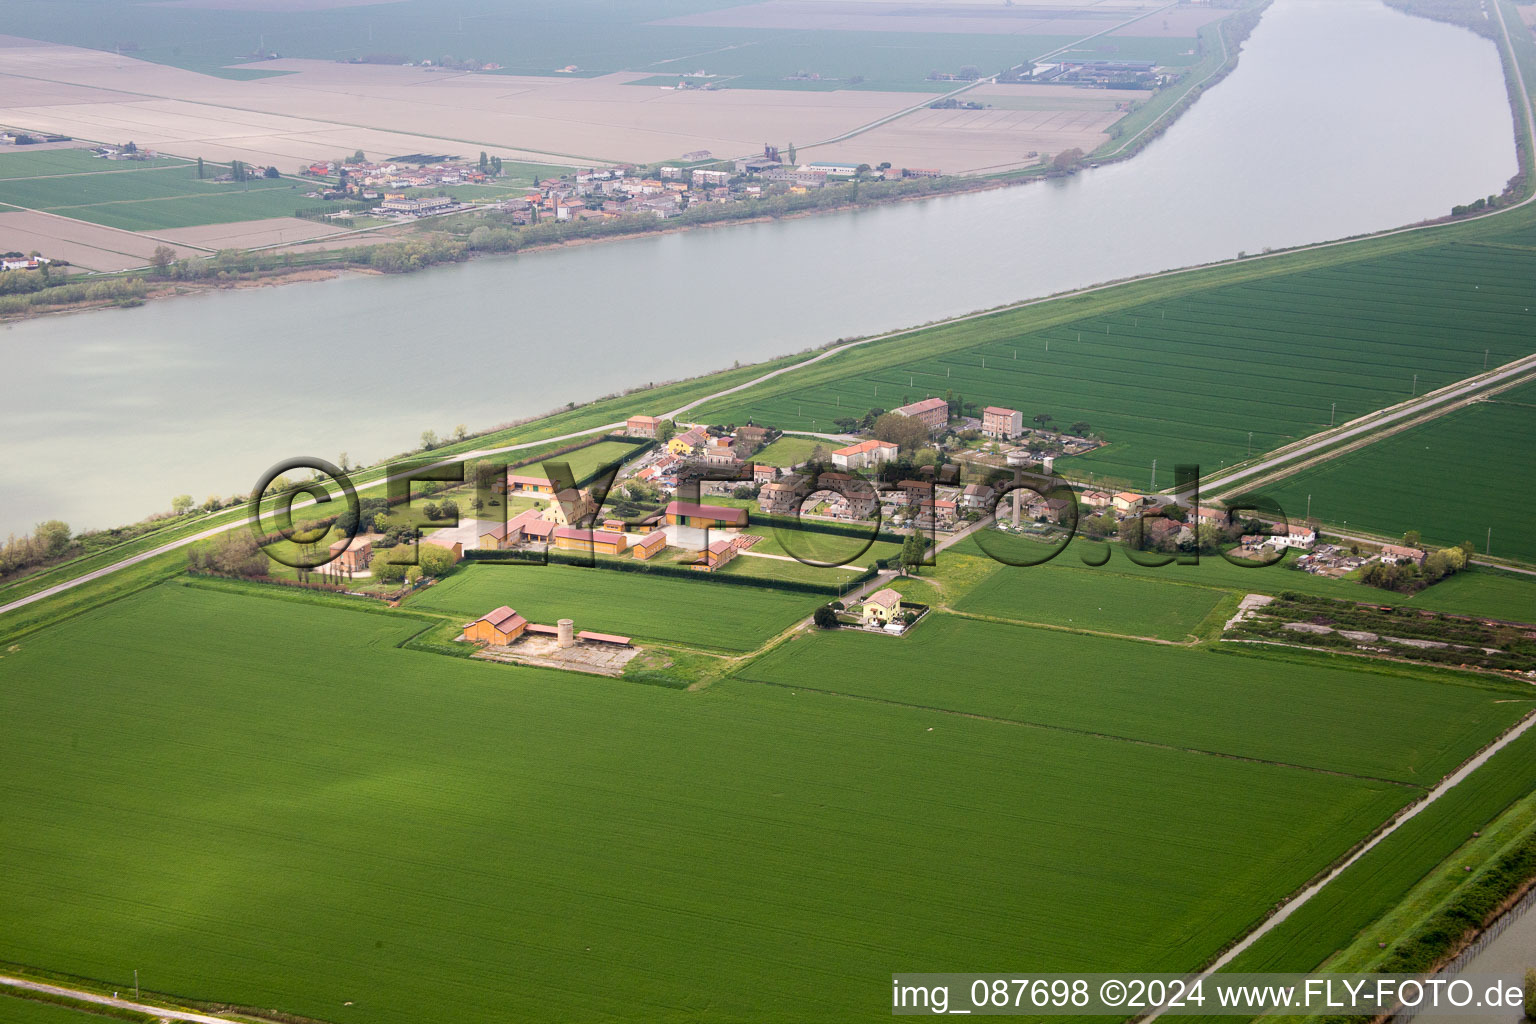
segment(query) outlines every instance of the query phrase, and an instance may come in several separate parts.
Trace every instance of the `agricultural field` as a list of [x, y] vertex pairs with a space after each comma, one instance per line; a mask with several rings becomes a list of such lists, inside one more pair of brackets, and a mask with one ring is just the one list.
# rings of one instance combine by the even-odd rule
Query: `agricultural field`
[[479, 565], [464, 563], [455, 574], [406, 601], [409, 609], [459, 616], [467, 622], [502, 605], [510, 605], [531, 621], [551, 624], [560, 618], [573, 618], [577, 628], [627, 635], [641, 641], [650, 640], [728, 652], [748, 652], [811, 612], [819, 601], [814, 595], [787, 593], [756, 586], [714, 583], [701, 573], [698, 580], [567, 565]]
[[[365, 612], [324, 599], [253, 596], [168, 583], [30, 637], [0, 660], [0, 765], [13, 795], [0, 863], [0, 958], [122, 985], [136, 963], [148, 988], [333, 1021], [408, 1022], [438, 1017], [446, 990], [462, 1022], [551, 1017], [800, 1020], [808, 1003], [838, 1020], [886, 1018], [890, 965], [976, 963], [1004, 948], [1011, 960], [1077, 969], [1186, 969], [1200, 962], [1404, 803], [1413, 791], [1398, 785], [728, 680], [698, 694], [397, 649], [424, 624], [407, 613]], [[775, 940], [778, 986], [759, 986], [764, 936]], [[976, 885], [976, 879], [1036, 879], [1039, 885]]]
[[212, 181], [214, 176], [228, 172], [227, 166], [205, 165], [206, 179], [198, 179], [195, 166], [188, 164], [141, 168], [98, 161], [96, 173], [44, 174], [30, 177], [10, 176], [0, 179], [0, 203], [131, 231], [189, 227], [199, 225], [292, 216], [295, 210], [313, 204], [302, 196], [311, 187], [291, 179], [257, 179], [241, 183]]
[[1171, 640], [1186, 640], [1225, 598], [1220, 592], [1202, 587], [1104, 573], [1088, 568], [1051, 567], [1043, 570], [1026, 567], [1002, 566], [952, 605], [956, 611], [1007, 619], [1066, 626], [1076, 629]]
[[1083, 420], [1110, 443], [1088, 454], [1057, 461], [1056, 472], [1140, 489], [1149, 487], [1152, 461], [1159, 463], [1159, 486], [1171, 485], [1174, 465], [1194, 463], [1210, 472], [1369, 412], [1411, 397], [1416, 385], [1419, 393], [1468, 377], [1500, 364], [1536, 350], [1536, 251], [1450, 245], [1218, 287], [1041, 328], [1020, 329], [1039, 315], [1028, 308], [922, 332], [924, 355], [894, 361], [856, 350], [825, 361], [811, 377], [782, 378], [705, 405], [696, 414], [713, 421], [753, 420], [801, 430], [872, 407], [887, 408], [948, 391], [978, 405], [995, 404], [1053, 417], [1054, 425]]
[[742, 678], [1006, 720], [1052, 730], [1064, 730], [1378, 778], [1416, 786], [1433, 782], [1536, 705], [1527, 686], [1414, 673], [1381, 675], [1315, 656], [1283, 661], [1224, 651], [1220, 653], [979, 621], [934, 612], [906, 637], [896, 638], [850, 631], [801, 636], [772, 650], [740, 672]]
[[68, 1005], [29, 999], [10, 995], [0, 988], [0, 1020], [8, 1024], [104, 1024], [108, 1021], [125, 1019], [149, 1023], [152, 1018], [136, 1015], [128, 1017], [104, 1016]]
[[1510, 472], [1508, 452], [1529, 452], [1536, 443], [1536, 385], [1527, 385], [1463, 408], [1262, 488], [1286, 508], [1303, 509], [1310, 495], [1313, 516], [1338, 529], [1352, 528], [1395, 537], [1417, 529], [1428, 543], [1442, 547], [1473, 540], [1479, 552], [1536, 563], [1536, 533], [1531, 527], [1530, 509], [1536, 501], [1536, 479], [1523, 472]]

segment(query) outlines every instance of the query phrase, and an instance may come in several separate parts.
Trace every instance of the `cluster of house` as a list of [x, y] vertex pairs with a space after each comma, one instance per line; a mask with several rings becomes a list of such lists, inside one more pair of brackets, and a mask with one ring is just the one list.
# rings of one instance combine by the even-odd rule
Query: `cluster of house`
[[48, 258], [37, 256], [25, 256], [18, 253], [0, 258], [0, 272], [18, 270], [36, 270], [53, 262]]
[[[728, 432], [713, 432], [704, 425], [684, 425], [682, 429], [640, 460], [634, 468], [634, 478], [654, 485], [665, 493], [675, 493], [680, 481], [693, 468], [701, 466], [728, 472], [739, 471], [776, 433], [768, 428], [749, 424]], [[655, 439], [662, 420], [652, 416], [636, 415], [628, 418], [625, 431], [628, 436]], [[772, 481], [777, 475], [775, 468], [758, 464], [754, 468], [754, 482], [760, 484]]]
[[1311, 574], [1339, 578], [1373, 561], [1391, 565], [1411, 564], [1423, 565], [1428, 553], [1421, 548], [1392, 544], [1383, 545], [1376, 555], [1366, 555], [1338, 545], [1322, 544], [1315, 547], [1296, 561], [1297, 567]]

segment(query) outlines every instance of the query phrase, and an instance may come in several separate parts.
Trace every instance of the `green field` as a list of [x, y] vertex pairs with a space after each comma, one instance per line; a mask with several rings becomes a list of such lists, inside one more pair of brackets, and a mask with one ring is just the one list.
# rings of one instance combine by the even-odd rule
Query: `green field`
[[[110, 1017], [94, 1013], [68, 1005], [64, 1005], [13, 996], [0, 989], [0, 1024], [105, 1024], [109, 1021], [124, 1019], [123, 1017]], [[151, 1017], [135, 1015], [125, 1019], [150, 1022]]]
[[[206, 179], [198, 179], [195, 165], [179, 162], [172, 166], [151, 166], [93, 161], [94, 173], [38, 171], [32, 177], [0, 176], [0, 202], [127, 230], [151, 230], [287, 216], [316, 202], [303, 197], [312, 186], [289, 179], [256, 179], [241, 183], [214, 181], [210, 179], [229, 170], [225, 165], [205, 164]], [[51, 154], [19, 154], [24, 157], [45, 157]]]
[[785, 435], [776, 439], [752, 456], [752, 461], [782, 468], [788, 468], [807, 461], [818, 447], [828, 452], [838, 446], [822, 439], [791, 435]]
[[0, 180], [38, 177], [48, 175], [94, 174], [113, 171], [128, 173], [149, 168], [187, 165], [185, 160], [161, 157], [139, 161], [110, 161], [93, 156], [87, 149], [63, 149], [37, 150], [26, 148], [17, 149], [12, 147], [0, 152]]
[[1465, 682], [1454, 677], [1387, 675], [1314, 657], [1283, 661], [933, 615], [901, 639], [850, 631], [802, 636], [773, 650], [741, 672], [742, 677], [1066, 730], [1425, 785], [1454, 769], [1468, 754], [1536, 705], [1536, 697], [1519, 684]]
[[467, 622], [504, 604], [513, 607], [531, 621], [552, 624], [559, 618], [572, 618], [578, 628], [727, 652], [750, 651], [812, 611], [818, 602], [816, 596], [787, 593], [759, 587], [713, 583], [705, 574], [683, 579], [640, 573], [560, 565], [513, 565], [465, 564], [451, 577], [408, 600], [409, 608], [460, 616]]
[[[602, 0], [569, 0], [558, 5], [488, 5], [470, 0], [408, 0], [362, 11], [346, 8], [275, 12], [105, 4], [84, 0], [20, 0], [8, 9], [8, 28], [19, 36], [108, 50], [128, 42], [125, 55], [234, 79], [273, 75], [259, 62], [244, 64], [258, 43], [285, 56], [335, 60], [393, 53], [410, 60], [470, 59], [504, 65], [501, 74], [550, 74], [573, 64], [584, 78], [624, 70], [668, 77], [701, 69], [728, 78], [731, 88], [946, 90], [956, 83], [928, 81], [929, 71], [956, 72], [971, 64], [987, 75], [1075, 42], [1097, 26], [1068, 37], [972, 32], [849, 31], [789, 24], [755, 29], [667, 25], [663, 20], [729, 5], [725, 0], [657, 0], [631, 8]], [[1100, 39], [1084, 44], [1083, 55], [1152, 60], [1176, 66], [1191, 63], [1195, 39], [1118, 36], [1109, 47]], [[821, 81], [787, 81], [802, 72], [820, 75]], [[1106, 30], [1124, 18], [1098, 18]]]
[[1072, 628], [1174, 640], [1185, 640], [1224, 598], [1219, 592], [1196, 586], [1184, 586], [1066, 566], [1045, 568], [1003, 566], [952, 605], [958, 611], [1023, 621], [1068, 626]]
[[1058, 425], [1084, 420], [1110, 443], [1087, 455], [1057, 461], [1057, 470], [1147, 488], [1153, 459], [1161, 469], [1159, 485], [1171, 485], [1173, 466], [1193, 462], [1209, 472], [1249, 456], [1267, 451], [1351, 418], [1411, 397], [1416, 373], [1419, 394], [1481, 372], [1486, 349], [1491, 367], [1536, 350], [1532, 314], [1526, 312], [1536, 298], [1536, 251], [1449, 245], [1217, 287], [1039, 327], [1042, 311], [1029, 308], [925, 331], [913, 357], [894, 359], [856, 350], [826, 360], [810, 373], [783, 377], [702, 406], [697, 415], [715, 421], [755, 420], [790, 430], [827, 429], [835, 418], [954, 391], [969, 402], [1021, 409], [1027, 418], [1048, 413]]
[[1395, 536], [1417, 529], [1430, 544], [1447, 546], [1471, 539], [1479, 552], [1536, 563], [1536, 531], [1532, 531], [1529, 510], [1536, 501], [1536, 476], [1513, 469], [1509, 452], [1529, 452], [1536, 443], [1536, 385], [1526, 385], [1397, 434], [1262, 488], [1288, 509], [1303, 509], [1310, 494], [1312, 515], [1331, 525]]
[[[441, 1018], [447, 992], [459, 1022], [523, 1019], [776, 1020], [886, 1018], [891, 967], [979, 963], [1005, 949], [1011, 961], [1074, 969], [1184, 969], [1202, 961], [1400, 805], [1411, 790], [1359, 779], [730, 681], [697, 694], [394, 649], [422, 624], [402, 616], [166, 584], [30, 638], [0, 661], [0, 763], [11, 797], [0, 865], [0, 958], [124, 985], [135, 965], [150, 988], [335, 1021], [408, 1022]], [[764, 950], [773, 949], [775, 986], [761, 985]]]

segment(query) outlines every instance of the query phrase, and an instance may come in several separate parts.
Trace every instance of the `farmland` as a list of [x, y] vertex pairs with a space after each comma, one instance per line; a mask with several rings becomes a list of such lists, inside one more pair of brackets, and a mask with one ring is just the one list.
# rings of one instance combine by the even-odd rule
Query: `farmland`
[[[742, 677], [1031, 724], [1052, 730], [1069, 730], [1418, 784], [1440, 778], [1480, 745], [1532, 709], [1534, 698], [1520, 685], [1479, 685], [1424, 675], [1382, 676], [1311, 659], [1286, 662], [975, 621], [936, 613], [902, 642], [901, 658], [891, 658], [891, 638], [851, 632], [803, 636], [778, 647], [742, 671]], [[867, 671], [878, 659], [881, 672]]]
[[[1176, 969], [1197, 964], [1403, 802], [1411, 790], [1364, 780], [727, 681], [699, 695], [395, 649], [421, 622], [297, 599], [243, 596], [171, 583], [30, 638], [0, 661], [1, 764], [13, 795], [0, 863], [0, 958], [121, 984], [129, 948], [148, 988], [340, 1021], [402, 1022], [433, 1018], [450, 990], [458, 1021], [548, 1017], [682, 1019], [803, 1019], [806, 1004], [840, 1020], [889, 1016], [882, 978], [894, 963], [972, 963], [1005, 948], [1012, 960], [1071, 968]], [[758, 985], [764, 941], [774, 942], [780, 985]], [[1039, 885], [976, 885], [987, 879], [1035, 878]]]
[[921, 355], [880, 361], [857, 350], [825, 361], [810, 375], [782, 378], [703, 406], [699, 414], [713, 421], [773, 422], [788, 430], [824, 428], [841, 415], [952, 392], [977, 405], [995, 404], [1053, 417], [1057, 425], [1083, 420], [1110, 443], [1089, 454], [1059, 461], [1057, 471], [1146, 489], [1153, 459], [1162, 467], [1160, 486], [1172, 483], [1172, 466], [1192, 462], [1212, 471], [1339, 423], [1412, 396], [1416, 379], [1419, 394], [1482, 371], [1486, 353], [1491, 367], [1535, 350], [1536, 251], [1449, 245], [1212, 288], [1040, 327], [1038, 310], [1025, 309], [921, 332]]
[[751, 650], [812, 611], [818, 600], [813, 596], [781, 592], [753, 586], [721, 584], [706, 579], [678, 579], [651, 574], [559, 565], [465, 565], [453, 576], [407, 601], [410, 608], [460, 616], [466, 622], [502, 605], [510, 605], [532, 621], [550, 624], [560, 618], [574, 618], [576, 627], [727, 652]]
[[829, 451], [835, 446], [821, 439], [794, 435], [785, 435], [776, 439], [753, 456], [753, 461], [782, 468], [791, 467], [806, 462], [817, 448]]
[[1456, 411], [1339, 457], [1263, 488], [1286, 508], [1301, 509], [1311, 497], [1312, 515], [1338, 528], [1341, 524], [1394, 537], [1415, 529], [1431, 544], [1446, 546], [1472, 539], [1479, 552], [1536, 562], [1536, 534], [1531, 531], [1529, 510], [1536, 501], [1536, 481], [1527, 473], [1508, 473], [1508, 451], [1529, 452], [1536, 441], [1536, 385], [1528, 385]]
[[1092, 569], [1063, 567], [1031, 572], [1028, 568], [1001, 567], [952, 606], [959, 611], [1029, 622], [1065, 625], [1080, 629], [1173, 640], [1184, 640], [1221, 601], [1223, 595], [1211, 589], [1102, 573]]
[[[147, 230], [290, 216], [299, 208], [314, 204], [302, 197], [307, 188], [290, 179], [258, 179], [240, 183], [212, 181], [213, 176], [227, 172], [227, 167], [206, 166], [207, 179], [198, 179], [195, 166], [185, 163], [178, 165], [23, 177], [13, 174], [0, 178], [0, 204], [53, 213], [79, 220], [132, 231]], [[0, 155], [0, 168], [13, 157]], [[97, 161], [97, 167], [113, 166]]]

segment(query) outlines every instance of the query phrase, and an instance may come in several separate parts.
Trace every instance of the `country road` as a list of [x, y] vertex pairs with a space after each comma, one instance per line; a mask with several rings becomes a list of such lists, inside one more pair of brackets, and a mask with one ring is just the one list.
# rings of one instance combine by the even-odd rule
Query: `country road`
[[0, 985], [47, 995], [66, 998], [95, 1005], [138, 1012], [158, 1019], [189, 1022], [196, 1024], [232, 1024], [228, 1018], [217, 1017], [186, 1011], [162, 1008], [125, 999], [101, 995], [81, 989], [75, 989], [8, 976], [0, 975]]

